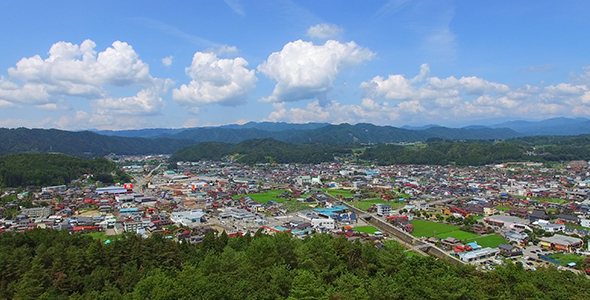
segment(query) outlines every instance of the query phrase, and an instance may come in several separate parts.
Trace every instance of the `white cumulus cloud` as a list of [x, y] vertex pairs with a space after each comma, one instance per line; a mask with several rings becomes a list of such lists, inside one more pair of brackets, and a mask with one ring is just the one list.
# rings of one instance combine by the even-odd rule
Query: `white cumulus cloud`
[[307, 36], [314, 38], [325, 39], [332, 38], [341, 34], [344, 30], [340, 27], [334, 24], [328, 23], [323, 23], [312, 26], [307, 30]]
[[171, 56], [167, 56], [169, 57], [162, 58], [162, 60], [161, 61], [164, 66], [169, 67], [171, 66], [173, 62], [173, 58], [175, 57]]
[[207, 52], [195, 52], [191, 66], [186, 68], [186, 73], [192, 80], [188, 85], [184, 84], [177, 89], [173, 90], [172, 98], [176, 102], [194, 112], [198, 111], [199, 107], [208, 104], [219, 104], [229, 106], [234, 106], [246, 103], [246, 95], [255, 88], [257, 80], [254, 70], [247, 70], [248, 63], [245, 59], [238, 57], [234, 59], [219, 59], [215, 53]]
[[[34, 104], [38, 109], [51, 110], [62, 109], [68, 106], [61, 103], [65, 97], [74, 97], [90, 99], [95, 107], [99, 109], [98, 113], [143, 114], [152, 113], [163, 107], [161, 96], [167, 92], [172, 86], [172, 80], [155, 78], [150, 75], [148, 64], [142, 61], [130, 44], [116, 40], [112, 45], [101, 52], [95, 51], [96, 45], [92, 40], [86, 40], [79, 45], [66, 42], [57, 42], [50, 48], [48, 57], [44, 59], [39, 55], [21, 59], [14, 67], [8, 69], [9, 79], [24, 82], [21, 86], [5, 78], [0, 78], [0, 99], [12, 103]], [[142, 90], [135, 96], [118, 98], [109, 93], [108, 87], [138, 88]]]
[[326, 105], [322, 105], [317, 100], [307, 104], [304, 108], [293, 108], [287, 109], [284, 103], [277, 103], [274, 105], [275, 111], [272, 112], [266, 120], [275, 122], [280, 121], [298, 123], [318, 122], [341, 123], [357, 123], [364, 122], [376, 124], [390, 124], [407, 120], [425, 111], [425, 109], [419, 101], [405, 101], [395, 105], [391, 105], [387, 102], [379, 103], [370, 98], [365, 98], [358, 104], [343, 104], [337, 101], [331, 101]]
[[272, 53], [265, 62], [258, 66], [258, 71], [277, 82], [272, 95], [260, 100], [264, 102], [286, 102], [317, 98], [322, 100], [328, 91], [332, 89], [333, 84], [341, 70], [347, 67], [357, 65], [372, 58], [376, 55], [368, 49], [358, 46], [355, 42], [342, 43], [332, 40], [327, 41], [324, 45], [315, 45], [311, 42], [306, 42], [299, 40], [285, 45], [281, 51]]

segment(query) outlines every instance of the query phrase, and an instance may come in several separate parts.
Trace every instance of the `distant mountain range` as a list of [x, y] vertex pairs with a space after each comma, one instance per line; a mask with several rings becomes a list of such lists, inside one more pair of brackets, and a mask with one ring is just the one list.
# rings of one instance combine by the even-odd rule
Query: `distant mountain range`
[[590, 120], [583, 118], [567, 118], [561, 117], [559, 118], [555, 118], [538, 121], [511, 121], [489, 126], [489, 128], [509, 128], [513, 130], [524, 134], [528, 136], [549, 135], [571, 135], [590, 134]]
[[342, 144], [363, 143], [368, 144], [425, 141], [431, 139], [454, 140], [502, 140], [527, 136], [550, 135], [577, 135], [590, 133], [590, 120], [582, 118], [556, 118], [540, 121], [514, 121], [488, 126], [474, 125], [461, 128], [451, 128], [434, 125], [401, 128], [389, 126], [379, 126], [363, 123], [353, 125], [347, 124], [334, 125], [323, 123], [296, 124], [264, 122], [258, 123], [252, 122], [241, 125], [230, 125], [215, 127], [172, 129], [161, 128], [118, 131], [73, 132], [53, 129], [0, 129], [0, 155], [28, 152], [56, 152], [83, 157], [94, 157], [107, 155], [111, 153], [132, 155], [139, 154], [172, 153], [184, 147], [204, 142], [216, 142], [234, 144], [253, 139], [272, 139], [293, 144]]
[[177, 129], [149, 129], [118, 131], [95, 131], [104, 135], [126, 137], [163, 138], [192, 140], [197, 143], [211, 141], [229, 143], [238, 143], [246, 140], [271, 138], [277, 140], [296, 144], [305, 143], [383, 143], [424, 141], [430, 138], [437, 138], [453, 140], [504, 139], [525, 136], [508, 128], [451, 128], [434, 125], [426, 126], [422, 128], [408, 129], [389, 126], [379, 126], [363, 123], [354, 125], [346, 124], [334, 125], [323, 123], [296, 124], [263, 122], [261, 123], [251, 122], [243, 125], [229, 125], [217, 127], [208, 127]]
[[[356, 126], [362, 127], [368, 124], [347, 125], [349, 124], [332, 125], [328, 123], [318, 123], [296, 124], [280, 122], [250, 122], [242, 125], [235, 124], [211, 127], [166, 129], [162, 128], [115, 131], [93, 131], [99, 134], [113, 136], [155, 138], [161, 137], [180, 138], [186, 138], [197, 141], [214, 141], [234, 143], [253, 138], [274, 138], [278, 140], [289, 141], [292, 137], [295, 142], [302, 142], [302, 136], [308, 136], [308, 140], [313, 138], [303, 132], [316, 130], [319, 134], [323, 131], [338, 131], [347, 128], [352, 135], [359, 137], [350, 128]], [[397, 135], [395, 140], [385, 140], [393, 142], [421, 140], [425, 138], [436, 137], [451, 139], [484, 139], [495, 138], [499, 139], [524, 136], [553, 135], [569, 135], [590, 134], [590, 120], [585, 118], [566, 118], [562, 117], [536, 121], [529, 121], [519, 120], [490, 125], [471, 125], [459, 128], [451, 128], [433, 124], [418, 126], [403, 126], [399, 127], [383, 126], [376, 126], [371, 129], [384, 128], [389, 128], [391, 132], [395, 131]], [[380, 138], [374, 139], [367, 139], [362, 142], [379, 142]], [[513, 131], [493, 131], [489, 129], [509, 129]], [[222, 138], [218, 135], [228, 135], [228, 138]], [[236, 132], [230, 130], [242, 130]]]

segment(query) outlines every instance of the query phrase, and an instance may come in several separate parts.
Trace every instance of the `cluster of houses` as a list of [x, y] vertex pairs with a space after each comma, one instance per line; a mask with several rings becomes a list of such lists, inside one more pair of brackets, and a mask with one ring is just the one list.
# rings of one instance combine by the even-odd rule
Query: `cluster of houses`
[[[582, 238], [589, 235], [590, 221], [590, 172], [587, 165], [578, 162], [559, 168], [547, 168], [537, 164], [510, 164], [476, 167], [402, 165], [370, 167], [343, 162], [312, 165], [288, 164], [263, 164], [251, 166], [228, 162], [203, 161], [195, 163], [178, 163], [178, 170], [162, 172], [149, 181], [145, 193], [135, 193], [125, 186], [100, 187], [74, 185], [47, 187], [18, 196], [33, 198], [33, 207], [27, 208], [8, 202], [0, 210], [17, 210], [18, 214], [0, 219], [0, 231], [22, 231], [34, 228], [55, 228], [78, 232], [102, 231], [111, 228], [116, 232], [139, 232], [143, 234], [166, 231], [167, 226], [174, 224], [185, 229], [174, 233], [192, 243], [199, 242], [205, 228], [212, 228], [211, 220], [227, 225], [229, 234], [244, 234], [246, 224], [261, 228], [269, 234], [286, 231], [302, 237], [313, 231], [332, 232], [346, 235], [350, 238], [360, 235], [342, 227], [358, 222], [358, 216], [348, 210], [346, 206], [339, 206], [319, 191], [327, 188], [348, 189], [355, 195], [342, 200], [359, 200], [370, 194], [378, 194], [383, 200], [401, 202], [392, 195], [404, 194], [403, 209], [409, 213], [400, 213], [386, 203], [376, 204], [372, 210], [406, 232], [413, 232], [412, 218], [417, 211], [432, 212], [432, 221], [437, 214], [458, 218], [481, 217], [481, 222], [471, 227], [472, 232], [483, 234], [493, 230], [510, 243], [494, 249], [479, 248], [475, 245], [462, 245], [452, 240], [439, 241], [450, 251], [462, 253], [461, 259], [471, 261], [498, 254], [514, 254], [531, 239], [526, 233], [539, 229], [548, 234], [538, 237], [541, 246], [552, 250], [575, 251], [583, 246]], [[290, 210], [278, 198], [288, 197], [293, 201], [313, 204], [314, 207], [296, 212], [300, 221], [290, 220], [278, 225], [268, 223], [267, 216], [285, 216]], [[258, 202], [247, 195], [270, 190], [284, 190], [276, 198], [264, 203]], [[123, 167], [130, 172], [146, 172], [155, 166], [130, 164]], [[98, 211], [96, 215], [84, 214], [89, 210]], [[4, 195], [15, 191], [3, 191]]]

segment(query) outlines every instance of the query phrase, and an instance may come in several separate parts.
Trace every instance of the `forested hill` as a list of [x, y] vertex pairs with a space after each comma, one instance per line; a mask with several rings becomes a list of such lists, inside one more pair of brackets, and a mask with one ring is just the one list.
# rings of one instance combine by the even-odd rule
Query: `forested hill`
[[250, 164], [255, 163], [277, 162], [278, 163], [317, 163], [333, 161], [335, 156], [339, 156], [351, 154], [351, 146], [345, 145], [315, 144], [300, 144], [296, 145], [271, 139], [254, 139], [235, 144], [229, 144], [213, 142], [202, 143], [181, 149], [173, 154], [169, 160], [173, 163], [180, 161], [219, 160], [225, 157], [230, 156], [238, 160], [238, 162]]
[[[99, 180], [105, 183], [113, 183], [117, 179], [127, 183], [130, 179], [127, 174], [119, 170], [116, 164], [104, 158], [98, 158], [90, 160], [59, 154], [15, 154], [0, 157], [0, 187], [14, 187], [34, 185], [35, 186], [47, 186], [68, 184], [73, 180], [78, 178], [84, 174], [93, 174], [95, 180]], [[110, 175], [115, 172], [115, 176]]]
[[493, 271], [481, 272], [470, 266], [455, 266], [434, 259], [417, 256], [409, 257], [406, 249], [395, 243], [388, 243], [386, 248], [378, 250], [372, 242], [350, 242], [343, 236], [335, 238], [325, 233], [301, 240], [282, 234], [270, 236], [257, 233], [254, 237], [246, 236], [229, 238], [224, 232], [217, 237], [210, 232], [200, 244], [178, 243], [159, 234], [146, 239], [132, 233], [107, 244], [82, 234], [69, 235], [67, 231], [60, 231], [35, 229], [21, 233], [0, 233], [0, 299], [113, 299], [225, 299], [229, 300], [258, 299], [344, 299], [348, 300], [433, 299], [570, 299], [575, 300], [590, 299], [590, 281], [583, 276], [549, 267], [532, 272], [509, 261], [506, 267], [499, 266]]
[[102, 135], [86, 131], [80, 132], [74, 132], [51, 129], [28, 129], [24, 128], [12, 129], [0, 128], [0, 155], [29, 152], [46, 153], [53, 152], [89, 158], [103, 156], [113, 153], [124, 155], [128, 154], [131, 155], [165, 153], [172, 153], [181, 148], [193, 144], [193, 141], [186, 140], [161, 138], [157, 139], [137, 138], [127, 138]]
[[202, 143], [182, 149], [173, 154], [170, 160], [173, 163], [181, 161], [220, 160], [225, 157], [232, 157], [243, 163], [265, 163], [269, 162], [288, 163], [312, 163], [331, 162], [335, 157], [352, 156], [355, 149], [357, 158], [383, 165], [396, 164], [433, 164], [444, 165], [449, 164], [466, 165], [481, 165], [514, 161], [553, 162], [577, 160], [590, 160], [590, 135], [583, 135], [574, 137], [527, 137], [500, 142], [490, 141], [471, 141], [467, 142], [449, 141], [438, 139], [431, 139], [426, 142], [408, 145], [395, 145], [385, 144], [371, 145], [347, 144], [291, 144], [271, 139], [253, 140], [244, 141], [238, 144], [227, 144], [214, 142]]

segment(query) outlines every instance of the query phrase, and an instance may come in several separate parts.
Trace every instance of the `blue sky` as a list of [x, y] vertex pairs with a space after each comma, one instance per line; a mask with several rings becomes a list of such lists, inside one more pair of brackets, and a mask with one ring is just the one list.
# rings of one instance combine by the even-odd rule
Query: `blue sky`
[[2, 1], [0, 7], [0, 126], [58, 128], [71, 130], [209, 126], [256, 121], [355, 123], [362, 122], [393, 126], [435, 124], [451, 126], [487, 124], [516, 119], [541, 119], [553, 117], [590, 117], [590, 21], [587, 17], [590, 5], [588, 1], [411, 1], [256, 1], [229, 0], [221, 1]]

